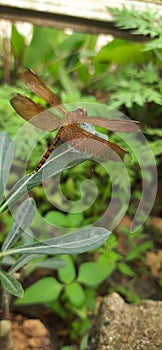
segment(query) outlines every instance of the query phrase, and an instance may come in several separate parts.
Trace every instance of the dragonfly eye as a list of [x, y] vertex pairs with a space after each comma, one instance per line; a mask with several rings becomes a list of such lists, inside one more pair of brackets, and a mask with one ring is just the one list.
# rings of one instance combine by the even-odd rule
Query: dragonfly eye
[[87, 115], [87, 110], [83, 108], [77, 108], [79, 109], [75, 109], [77, 110], [75, 111], [77, 115], [77, 116], [82, 117], [86, 117]]

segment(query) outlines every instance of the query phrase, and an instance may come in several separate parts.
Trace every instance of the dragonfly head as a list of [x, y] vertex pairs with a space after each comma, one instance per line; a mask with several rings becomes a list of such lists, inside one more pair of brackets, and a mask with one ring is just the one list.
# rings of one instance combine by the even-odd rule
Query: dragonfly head
[[82, 122], [82, 118], [83, 118], [83, 122], [84, 122], [84, 118], [88, 119], [86, 118], [87, 116], [87, 110], [82, 108], [79, 108], [74, 111], [68, 112], [64, 118], [63, 117], [62, 124], [65, 126], [70, 124], [71, 123], [75, 123], [80, 124]]
[[75, 110], [74, 113], [76, 113], [78, 117], [87, 117], [87, 110], [83, 108], [79, 108]]

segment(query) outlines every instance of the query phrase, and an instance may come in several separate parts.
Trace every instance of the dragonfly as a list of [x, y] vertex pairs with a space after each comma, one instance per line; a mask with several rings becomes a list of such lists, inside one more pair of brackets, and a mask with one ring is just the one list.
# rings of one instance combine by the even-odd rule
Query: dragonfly
[[[17, 113], [24, 119], [40, 129], [52, 132], [59, 129], [53, 141], [33, 172], [37, 172], [44, 164], [50, 155], [60, 143], [68, 142], [73, 147], [81, 152], [106, 160], [119, 161], [123, 161], [128, 152], [125, 148], [121, 147], [115, 143], [108, 141], [104, 135], [96, 132], [94, 126], [102, 127], [112, 131], [119, 131], [128, 133], [131, 132], [137, 132], [141, 127], [140, 122], [134, 120], [116, 119], [111, 119], [97, 116], [88, 116], [87, 110], [83, 108], [79, 108], [74, 111], [68, 111], [57, 96], [51, 91], [40, 77], [30, 69], [25, 69], [19, 74], [22, 80], [34, 93], [45, 101], [50, 106], [55, 108], [51, 109], [46, 108], [35, 102], [26, 96], [17, 93], [11, 98], [10, 102]], [[54, 109], [55, 113], [52, 110]]]

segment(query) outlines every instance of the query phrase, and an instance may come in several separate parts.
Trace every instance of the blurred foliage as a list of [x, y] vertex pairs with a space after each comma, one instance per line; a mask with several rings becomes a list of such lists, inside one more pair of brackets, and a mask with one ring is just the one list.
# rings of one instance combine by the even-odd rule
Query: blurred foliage
[[[107, 40], [104, 46], [100, 47], [100, 37], [77, 33], [70, 34], [57, 30], [34, 26], [31, 41], [27, 44], [27, 38], [18, 32], [17, 28], [13, 24], [11, 41], [12, 49], [12, 55], [8, 69], [10, 74], [10, 86], [4, 84], [0, 90], [0, 129], [5, 129], [11, 136], [15, 135], [19, 128], [24, 122], [18, 117], [10, 106], [8, 100], [10, 93], [17, 91], [28, 95], [38, 102], [42, 102], [27, 89], [18, 78], [18, 70], [23, 66], [29, 67], [42, 77], [57, 95], [61, 97], [63, 103], [79, 101], [104, 103], [114, 108], [118, 109], [130, 118], [138, 120], [145, 125], [145, 133], [157, 161], [160, 181], [162, 174], [161, 168], [162, 156], [162, 123], [161, 119], [162, 105], [162, 85], [161, 80], [162, 68], [162, 18], [156, 13], [148, 9], [141, 13], [133, 8], [129, 10], [125, 7], [121, 10], [116, 9], [110, 10], [118, 27], [132, 30], [132, 42], [116, 38]], [[101, 289], [107, 292], [118, 291], [130, 302], [138, 301], [140, 297], [134, 288], [142, 273], [142, 264], [148, 250], [153, 250], [157, 247], [147, 225], [133, 234], [123, 226], [122, 231], [128, 246], [128, 253], [119, 253], [117, 236], [112, 235], [105, 246], [87, 256], [74, 257], [70, 262], [74, 274], [70, 281], [66, 281], [59, 274], [54, 282], [59, 286], [57, 295], [54, 302], [50, 300], [50, 304], [62, 318], [69, 317], [72, 326], [71, 337], [76, 338], [87, 326], [86, 320], [88, 309], [93, 313], [95, 296]], [[80, 196], [80, 184], [86, 178], [92, 177], [99, 189], [99, 193], [93, 205], [84, 212], [73, 214], [62, 213], [57, 210], [51, 210], [51, 205], [44, 196], [44, 189], [40, 187], [35, 189], [32, 193], [37, 203], [38, 210], [47, 221], [59, 226], [70, 228], [84, 226], [95, 222], [105, 211], [111, 199], [111, 182], [105, 170], [98, 164], [87, 161], [65, 172], [61, 175], [61, 188], [65, 196], [71, 201], [76, 201]], [[139, 166], [136, 159], [132, 155], [132, 162], [126, 165], [132, 187], [132, 191], [128, 214], [133, 217], [140, 198], [142, 182]], [[32, 153], [29, 160], [28, 167], [29, 171], [33, 170], [42, 154], [51, 140], [51, 136], [47, 136], [46, 140], [42, 138]], [[63, 207], [64, 203], [54, 181], [46, 185], [52, 188], [55, 203]], [[19, 144], [18, 157], [22, 158], [25, 153], [26, 142], [30, 142], [25, 133]], [[153, 215], [160, 216], [162, 205], [161, 199], [158, 195], [152, 213]], [[136, 44], [133, 34], [135, 33], [145, 36], [147, 40]], [[0, 61], [0, 80], [4, 83], [3, 64]], [[121, 143], [116, 135], [110, 133], [110, 141]], [[72, 300], [71, 290], [76, 291], [77, 300]], [[34, 227], [39, 227], [39, 217], [33, 223]], [[9, 221], [3, 221], [3, 226], [8, 226]], [[15, 181], [13, 174], [9, 182]], [[21, 163], [17, 162], [15, 166], [19, 167]], [[122, 274], [125, 280], [122, 285]], [[122, 203], [122, 198], [116, 199]], [[17, 86], [12, 86], [16, 82]], [[31, 138], [35, 136], [31, 134]], [[41, 281], [45, 283], [49, 281]]]

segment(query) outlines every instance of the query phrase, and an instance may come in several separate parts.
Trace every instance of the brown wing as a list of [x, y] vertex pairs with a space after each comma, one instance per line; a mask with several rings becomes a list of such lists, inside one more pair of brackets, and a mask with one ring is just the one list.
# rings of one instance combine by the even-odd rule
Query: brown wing
[[141, 125], [140, 122], [132, 120], [109, 119], [108, 118], [98, 117], [87, 117], [76, 115], [75, 116], [75, 112], [71, 112], [73, 113], [68, 113], [68, 114], [63, 120], [63, 124], [69, 123], [74, 121], [78, 123], [88, 123], [93, 125], [102, 127], [108, 129], [112, 131], [131, 132], [135, 132], [140, 130], [141, 129]]
[[29, 69], [28, 69], [21, 72], [20, 75], [21, 78], [24, 82], [35, 94], [43, 99], [50, 105], [57, 108], [58, 111], [63, 114], [67, 113], [66, 109], [65, 109], [61, 106], [62, 104], [60, 100], [47, 86], [41, 79], [41, 78], [37, 76], [34, 72]]
[[24, 119], [29, 122], [33, 125], [43, 130], [50, 131], [52, 131], [56, 129], [61, 126], [61, 119], [48, 110], [38, 104], [34, 102], [29, 98], [23, 95], [19, 94], [15, 94], [11, 100], [10, 101], [11, 104], [17, 113]]
[[131, 132], [135, 132], [140, 130], [141, 129], [141, 125], [140, 122], [132, 120], [125, 120], [111, 119], [105, 118], [99, 117], [101, 118], [93, 117], [88, 117], [90, 118], [86, 118], [88, 123], [91, 124], [98, 126], [100, 126], [108, 129], [112, 131]]
[[71, 145], [82, 152], [86, 153], [95, 157], [96, 158], [100, 158], [106, 160], [111, 160], [119, 162], [125, 159], [125, 155], [129, 152], [116, 144], [101, 138], [86, 131], [82, 129], [82, 128], [75, 124], [72, 125], [70, 127], [70, 125], [65, 128], [63, 128], [61, 133], [60, 138], [63, 142], [70, 142]]

